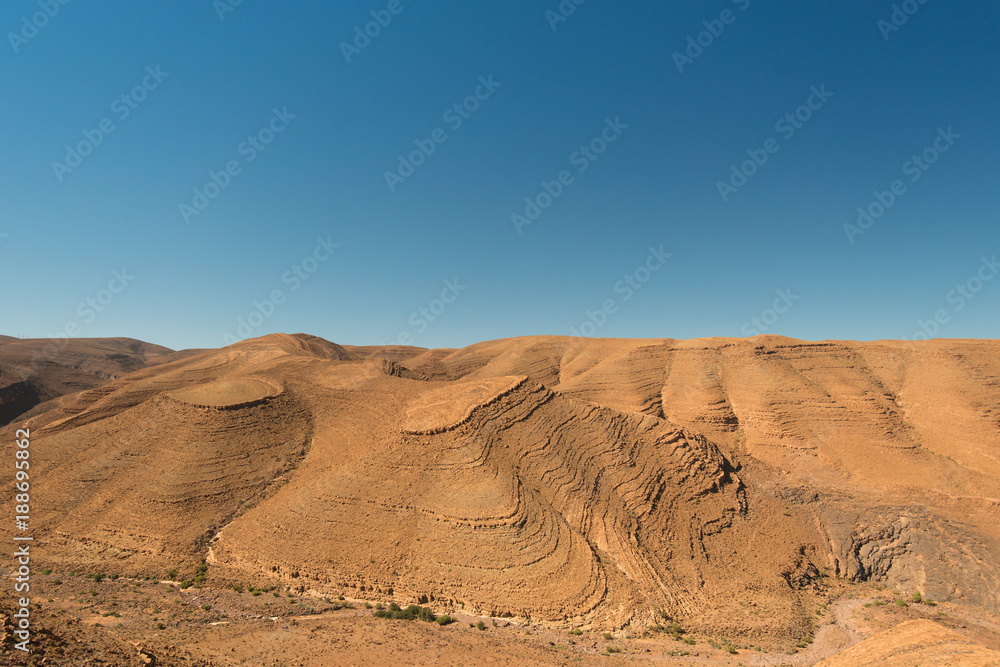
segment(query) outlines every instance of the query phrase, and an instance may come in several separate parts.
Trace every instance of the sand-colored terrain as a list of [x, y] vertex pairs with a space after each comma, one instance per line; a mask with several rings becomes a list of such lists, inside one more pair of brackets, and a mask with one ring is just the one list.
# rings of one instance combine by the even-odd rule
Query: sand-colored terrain
[[[521, 645], [519, 632], [552, 633], [552, 645], [530, 643], [522, 664], [562, 664], [558, 646], [574, 661], [604, 649], [606, 632], [634, 659], [683, 662], [698, 656], [725, 664], [735, 650], [746, 664], [810, 664], [846, 649], [876, 661], [886, 642], [855, 624], [852, 588], [878, 584], [899, 597], [920, 596], [993, 614], [1000, 611], [1000, 347], [997, 341], [841, 342], [808, 343], [777, 337], [680, 341], [531, 337], [488, 342], [457, 350], [340, 346], [312, 336], [272, 335], [223, 348], [142, 361], [133, 371], [40, 405], [18, 419], [32, 428], [33, 522], [38, 557], [57, 573], [116, 573], [143, 581], [173, 568], [193, 580], [201, 563], [212, 575], [179, 595], [251, 585], [294, 593], [303, 599], [356, 600], [355, 607], [278, 631], [229, 620], [186, 619], [199, 635], [185, 638], [192, 659], [247, 665], [204, 648], [232, 642], [288, 641], [290, 647], [333, 632], [373, 638], [390, 626], [421, 646], [445, 629], [371, 618], [362, 603], [417, 603], [441, 613], [496, 620], [496, 630], [444, 635], [438, 665], [478, 646], [489, 665], [488, 635], [499, 657]], [[893, 650], [902, 655], [959, 641], [920, 628]], [[218, 598], [245, 622], [248, 602]], [[71, 599], [48, 587], [57, 608], [69, 613]], [[147, 640], [137, 625], [122, 624], [131, 641]], [[986, 652], [992, 638], [958, 636]], [[382, 654], [358, 650], [357, 664]], [[429, 653], [415, 664], [435, 664]]]

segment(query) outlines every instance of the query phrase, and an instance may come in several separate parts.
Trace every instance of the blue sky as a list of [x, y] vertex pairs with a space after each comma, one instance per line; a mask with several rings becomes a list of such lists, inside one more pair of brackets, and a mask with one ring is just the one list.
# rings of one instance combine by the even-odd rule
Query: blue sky
[[1, 333], [12, 335], [130, 336], [175, 348], [208, 347], [276, 331], [312, 333], [340, 343], [458, 347], [493, 338], [537, 334], [686, 338], [771, 333], [808, 339], [996, 338], [1000, 284], [996, 275], [1000, 93], [1000, 6], [987, 0], [838, 3], [834, 6], [752, 0], [675, 3], [386, 1], [362, 2], [76, 2], [9, 0], [0, 9], [0, 110], [0, 275], [4, 288]]

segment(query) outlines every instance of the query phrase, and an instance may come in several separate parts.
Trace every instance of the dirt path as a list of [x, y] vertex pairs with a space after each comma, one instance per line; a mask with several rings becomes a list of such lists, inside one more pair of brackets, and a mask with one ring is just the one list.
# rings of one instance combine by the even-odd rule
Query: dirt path
[[854, 645], [864, 638], [857, 630], [852, 615], [855, 609], [872, 600], [871, 598], [854, 598], [856, 599], [839, 600], [831, 604], [825, 621], [817, 628], [814, 641], [806, 648], [793, 655], [769, 653], [753, 656], [745, 651], [742, 655], [744, 664], [758, 666], [803, 665], [813, 665]]

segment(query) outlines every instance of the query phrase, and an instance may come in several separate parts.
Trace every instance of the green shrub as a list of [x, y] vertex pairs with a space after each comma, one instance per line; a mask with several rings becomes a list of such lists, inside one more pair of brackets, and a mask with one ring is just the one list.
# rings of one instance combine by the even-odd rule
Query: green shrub
[[211, 609], [213, 607], [209, 604], [204, 604], [200, 607], [204, 610], [207, 611]]
[[415, 605], [410, 605], [406, 608], [402, 609], [395, 603], [390, 603], [388, 609], [377, 609], [372, 615], [381, 618], [404, 620], [413, 620], [417, 619], [429, 622], [434, 622], [437, 618], [431, 609]]
[[190, 580], [186, 580], [182, 581], [179, 587], [183, 590], [188, 588], [192, 586], [192, 581]]
[[436, 621], [439, 625], [444, 626], [451, 624], [456, 621], [449, 615], [445, 614], [438, 617]]
[[569, 631], [570, 636], [571, 635], [576, 636], [582, 635], [582, 631], [578, 628], [574, 628]]
[[42, 574], [48, 576], [46, 575], [50, 575], [52, 573], [52, 569], [51, 568], [47, 568], [43, 570], [42, 569]]
[[919, 604], [923, 601], [921, 593], [918, 591], [919, 592], [914, 592], [911, 597], [912, 601]]
[[168, 570], [167, 574], [168, 578], [172, 580], [176, 578], [179, 572], [175, 569], [170, 569], [172, 570]]
[[613, 634], [609, 632], [605, 632], [601, 634], [605, 640], [612, 640], [613, 638]]
[[481, 620], [476, 623], [476, 628], [480, 630], [481, 631], [485, 631], [486, 627], [484, 623]]

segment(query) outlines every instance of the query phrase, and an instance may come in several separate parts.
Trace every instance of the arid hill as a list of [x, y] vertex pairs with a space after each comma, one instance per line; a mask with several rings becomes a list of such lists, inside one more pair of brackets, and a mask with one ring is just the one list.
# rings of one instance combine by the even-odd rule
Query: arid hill
[[151, 573], [207, 562], [217, 575], [360, 599], [390, 600], [562, 628], [637, 632], [674, 621], [691, 631], [751, 641], [794, 642], [815, 632], [817, 605], [832, 581], [880, 582], [900, 592], [1000, 611], [1000, 347], [997, 341], [805, 342], [776, 337], [679, 341], [530, 337], [487, 342], [457, 350], [340, 346], [312, 336], [276, 334], [151, 365], [154, 350], [136, 347], [136, 369], [32, 412], [33, 524], [40, 553], [59, 568]]
[[94, 339], [21, 339], [0, 335], [0, 426], [8, 424], [18, 418], [22, 418], [38, 405], [61, 396], [100, 386], [132, 371], [165, 361], [177, 354], [167, 348], [127, 338]]

